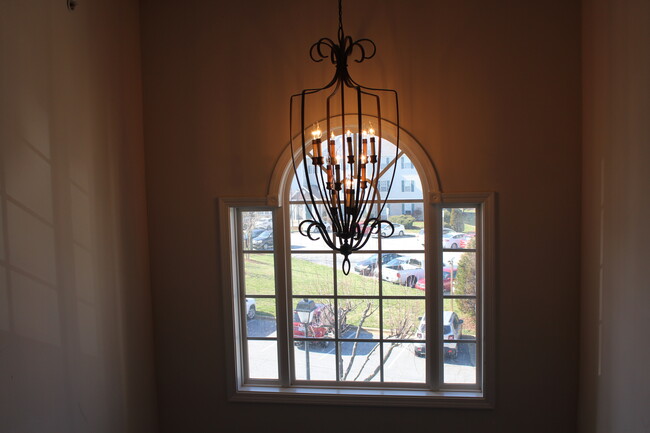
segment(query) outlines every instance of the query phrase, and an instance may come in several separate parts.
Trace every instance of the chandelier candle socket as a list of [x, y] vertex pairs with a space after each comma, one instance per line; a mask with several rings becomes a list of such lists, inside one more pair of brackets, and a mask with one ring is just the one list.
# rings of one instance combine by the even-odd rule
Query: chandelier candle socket
[[[339, 23], [337, 41], [324, 37], [311, 46], [310, 58], [317, 63], [327, 59], [335, 66], [335, 75], [325, 87], [306, 89], [290, 98], [290, 130], [294, 172], [308, 217], [298, 225], [299, 232], [314, 241], [322, 239], [329, 248], [343, 256], [342, 271], [347, 275], [350, 270], [350, 254], [363, 248], [373, 234], [379, 233], [383, 226], [383, 235], [391, 236], [395, 228], [389, 221], [381, 219], [395, 176], [396, 163], [391, 170], [381, 170], [383, 132], [389, 130], [395, 142], [395, 160], [399, 154], [400, 131], [398, 98], [396, 90], [366, 87], [353, 80], [348, 71], [348, 60], [353, 59], [357, 64], [375, 56], [376, 46], [370, 39], [353, 39], [344, 33], [342, 23], [342, 0], [338, 0]], [[388, 181], [387, 192], [378, 193], [379, 176]], [[322, 138], [325, 132], [327, 156], [323, 157]], [[310, 156], [313, 168], [311, 174], [306, 165]], [[309, 125], [313, 125], [311, 129], [311, 140], [307, 139]], [[313, 120], [307, 121], [307, 112]], [[311, 143], [311, 153], [307, 150]]]

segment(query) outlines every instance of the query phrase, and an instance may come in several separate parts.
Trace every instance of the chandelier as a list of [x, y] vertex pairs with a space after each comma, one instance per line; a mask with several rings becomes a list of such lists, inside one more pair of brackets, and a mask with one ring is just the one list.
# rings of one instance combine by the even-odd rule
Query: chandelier
[[[390, 237], [395, 229], [389, 221], [380, 219], [391, 189], [395, 174], [396, 160], [390, 172], [388, 163], [382, 170], [382, 154], [384, 131], [391, 129], [396, 140], [394, 159], [398, 157], [400, 132], [398, 98], [396, 90], [366, 87], [353, 80], [348, 71], [348, 60], [353, 59], [357, 64], [374, 57], [376, 50], [374, 42], [369, 39], [354, 40], [344, 33], [342, 23], [342, 0], [338, 0], [339, 24], [337, 41], [324, 37], [310, 47], [310, 56], [314, 63], [329, 59], [335, 67], [335, 74], [329, 83], [320, 88], [306, 89], [290, 97], [290, 131], [292, 155], [299, 149], [302, 160], [301, 174], [295, 158], [292, 158], [295, 177], [309, 216], [298, 225], [300, 234], [314, 241], [322, 239], [329, 248], [343, 255], [342, 270], [347, 275], [350, 270], [349, 254], [364, 248], [372, 234], [378, 234], [385, 224], [390, 231], [383, 230]], [[380, 178], [387, 179], [388, 185], [383, 187], [386, 196], [380, 197], [378, 185]], [[320, 128], [321, 122], [307, 121], [307, 116], [322, 121], [324, 131]], [[308, 168], [309, 163], [313, 166], [312, 174]], [[311, 127], [311, 134], [306, 130]]]

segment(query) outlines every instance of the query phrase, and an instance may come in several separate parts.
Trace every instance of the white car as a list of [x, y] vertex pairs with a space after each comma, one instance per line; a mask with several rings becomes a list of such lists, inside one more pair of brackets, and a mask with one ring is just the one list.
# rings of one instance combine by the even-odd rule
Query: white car
[[[446, 342], [444, 344], [444, 354], [454, 359], [458, 357], [458, 345], [455, 341], [462, 339], [462, 330], [463, 320], [459, 318], [455, 312], [449, 311], [443, 311], [443, 338]], [[426, 340], [426, 318], [423, 316], [418, 327], [416, 334], [416, 338], [420, 340]], [[416, 356], [425, 356], [426, 352], [426, 347], [424, 342], [418, 342], [414, 344]]]
[[424, 278], [425, 272], [421, 261], [414, 258], [403, 256], [394, 259], [382, 266], [382, 279], [386, 281], [411, 287], [415, 287], [416, 283], [422, 278]]
[[466, 241], [470, 238], [467, 234], [454, 232], [453, 232], [443, 235], [443, 239], [442, 246], [444, 248], [457, 249], [461, 245], [461, 241]]
[[423, 229], [421, 229], [416, 236], [416, 239], [419, 244], [424, 245], [425, 245], [425, 230]]
[[256, 315], [256, 300], [252, 298], [246, 298], [246, 317], [249, 319], [253, 319]]
[[[394, 229], [391, 235], [391, 227], [388, 225], [382, 224], [381, 229], [381, 237], [398, 236], [404, 236], [405, 232], [405, 227], [401, 224], [392, 223]], [[371, 237], [378, 237], [378, 233], [374, 233]]]

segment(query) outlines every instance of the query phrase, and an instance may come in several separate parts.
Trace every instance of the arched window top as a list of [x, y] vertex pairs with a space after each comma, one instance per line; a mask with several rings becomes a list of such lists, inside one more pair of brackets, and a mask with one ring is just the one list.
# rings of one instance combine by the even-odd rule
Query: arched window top
[[[420, 199], [430, 203], [440, 201], [441, 188], [438, 174], [433, 163], [418, 140], [407, 131], [401, 128], [400, 135], [399, 152], [397, 156], [398, 164], [408, 161], [412, 164], [418, 175], [421, 183], [423, 195]], [[267, 204], [278, 207], [284, 203], [283, 197], [290, 197], [291, 183], [294, 179], [291, 150], [291, 146], [287, 145], [277, 162], [270, 180], [267, 196]], [[383, 139], [384, 143], [395, 144], [397, 140], [394, 135], [386, 134]], [[297, 148], [293, 156], [297, 165], [301, 163], [302, 154], [301, 149]], [[386, 155], [391, 161], [395, 160], [395, 155]], [[401, 190], [401, 183], [392, 187]], [[405, 168], [398, 165], [398, 169]], [[396, 183], [400, 182], [396, 178]]]

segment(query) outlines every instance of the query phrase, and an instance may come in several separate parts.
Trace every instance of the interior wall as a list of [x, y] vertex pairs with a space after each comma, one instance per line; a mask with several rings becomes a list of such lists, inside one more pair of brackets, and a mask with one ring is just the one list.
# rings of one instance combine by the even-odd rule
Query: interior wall
[[650, 50], [650, 3], [646, 1], [622, 0], [585, 0], [584, 4], [583, 147], [582, 288], [580, 418], [580, 432], [631, 433], [650, 431], [650, 371], [650, 348], [646, 330], [650, 328], [650, 287], [646, 268], [650, 262], [650, 230], [647, 225], [650, 218], [650, 173], [647, 169], [650, 165]]
[[399, 90], [402, 123], [424, 146], [438, 168], [444, 192], [495, 191], [498, 195], [497, 227], [496, 408], [489, 410], [293, 406], [229, 403], [226, 399], [222, 293], [217, 246], [216, 198], [224, 196], [264, 196], [275, 161], [288, 143], [288, 96], [302, 89], [326, 83], [334, 71], [326, 62], [315, 64], [308, 59], [309, 46], [322, 36], [336, 36], [336, 1], [312, 0], [226, 2], [142, 0], [144, 111], [148, 206], [160, 424], [162, 432], [208, 432], [234, 424], [238, 431], [273, 431], [301, 426], [311, 431], [401, 431], [432, 430], [461, 432], [575, 432], [577, 427], [581, 147], [581, 6], [579, 1], [522, 2], [518, 0], [485, 2], [362, 0], [344, 3], [344, 30], [356, 38], [370, 37], [378, 44], [377, 58], [351, 68], [352, 77], [367, 85]]
[[149, 288], [141, 106], [141, 89], [138, 3], [133, 1], [80, 1], [74, 13], [68, 12], [65, 0], [1, 0], [0, 9], [0, 432], [157, 432], [153, 362], [151, 311]]

